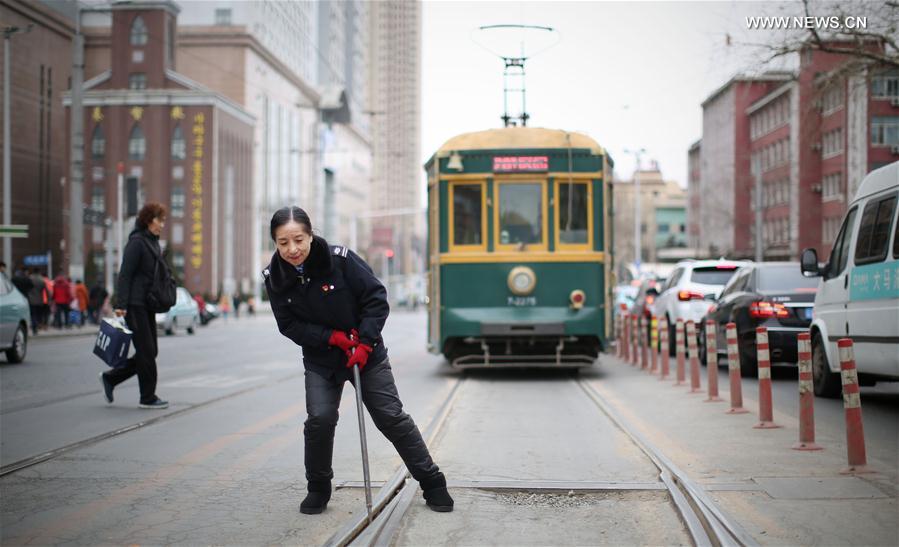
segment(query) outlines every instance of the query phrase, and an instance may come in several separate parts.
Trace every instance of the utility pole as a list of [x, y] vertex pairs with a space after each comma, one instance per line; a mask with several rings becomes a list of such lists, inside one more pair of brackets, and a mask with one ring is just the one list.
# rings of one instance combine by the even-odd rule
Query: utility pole
[[763, 219], [763, 211], [762, 206], [763, 202], [762, 189], [762, 179], [760, 157], [756, 154], [752, 161], [752, 172], [754, 176], [755, 200], [755, 262], [763, 262], [763, 231], [762, 227]]
[[79, 3], [75, 19], [75, 29], [73, 55], [73, 65], [71, 83], [72, 99], [71, 103], [70, 164], [69, 235], [66, 247], [69, 253], [69, 276], [75, 279], [84, 277], [83, 226], [82, 208], [83, 204], [83, 110], [82, 105], [84, 57], [84, 43], [80, 28], [81, 20], [81, 8]]
[[[10, 58], [11, 36], [18, 32], [29, 33], [33, 25], [29, 24], [26, 28], [10, 26], [3, 28], [4, 42], [3, 102], [3, 206], [2, 210], [3, 216], [2, 224], [7, 225], [12, 224], [11, 215], [11, 141], [10, 104]], [[3, 260], [9, 268], [11, 272], [15, 269], [12, 263], [12, 237], [3, 237]]]
[[642, 153], [645, 153], [645, 149], [641, 148], [636, 150], [632, 150], [624, 149], [625, 153], [633, 154], [635, 158], [634, 181], [635, 200], [634, 205], [635, 224], [634, 233], [634, 250], [635, 254], [634, 261], [636, 272], [638, 277], [640, 276], [642, 257], [641, 258], [642, 236], [641, 207], [641, 194], [639, 174], [640, 170]]

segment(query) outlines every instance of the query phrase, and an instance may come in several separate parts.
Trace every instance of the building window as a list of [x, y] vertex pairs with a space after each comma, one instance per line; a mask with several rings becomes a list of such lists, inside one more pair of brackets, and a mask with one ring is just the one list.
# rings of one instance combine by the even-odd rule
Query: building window
[[135, 125], [132, 130], [129, 139], [128, 150], [129, 148], [129, 159], [134, 160], [141, 161], [144, 159], [146, 151], [146, 143], [143, 131], [139, 125]]
[[132, 23], [130, 35], [130, 45], [137, 46], [146, 45], [148, 40], [148, 35], [147, 28], [143, 20], [140, 16], [137, 16]]
[[95, 211], [105, 212], [105, 191], [104, 187], [100, 186], [94, 186], [92, 190], [91, 201], [91, 209]]
[[899, 117], [873, 117], [871, 125], [871, 143], [874, 145], [899, 145]]
[[133, 73], [129, 75], [129, 89], [136, 90], [141, 90], [146, 89], [147, 85], [147, 77], [145, 73]]
[[841, 127], [824, 134], [822, 138], [822, 156], [824, 158], [838, 155], [843, 152], [843, 128]]
[[174, 251], [172, 258], [172, 262], [175, 272], [175, 276], [183, 281], [184, 277], [185, 257], [183, 251]]
[[899, 74], [893, 73], [891, 74], [886, 74], [874, 77], [871, 84], [872, 96], [875, 98], [883, 98], [887, 99], [894, 98], [899, 98]]
[[176, 185], [172, 187], [171, 202], [171, 216], [174, 218], [183, 218], [184, 214], [185, 200], [184, 186]]
[[106, 142], [102, 127], [98, 124], [94, 129], [91, 142], [91, 149], [92, 159], [97, 160], [103, 159], [105, 152], [105, 146]]
[[842, 189], [842, 172], [838, 172], [823, 176], [822, 182], [822, 195], [824, 199], [833, 199], [842, 197], [843, 190]]
[[171, 143], [171, 154], [173, 160], [184, 160], [186, 157], [186, 145], [180, 125], [177, 125], [173, 132]]
[[838, 84], [831, 87], [824, 91], [822, 99], [822, 110], [824, 114], [828, 114], [838, 109], [843, 106], [844, 96], [844, 90], [842, 84]]
[[231, 26], [231, 21], [232, 9], [215, 9], [215, 25], [220, 26]]

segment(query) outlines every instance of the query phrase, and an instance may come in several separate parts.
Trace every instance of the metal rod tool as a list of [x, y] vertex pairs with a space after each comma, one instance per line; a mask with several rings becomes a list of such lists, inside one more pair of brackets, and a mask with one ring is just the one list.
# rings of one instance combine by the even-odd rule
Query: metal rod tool
[[366, 504], [369, 524], [372, 520], [372, 498], [366, 435], [365, 430], [361, 384], [360, 370], [358, 365], [353, 365], [353, 372], [355, 384], [356, 400], [361, 446]]

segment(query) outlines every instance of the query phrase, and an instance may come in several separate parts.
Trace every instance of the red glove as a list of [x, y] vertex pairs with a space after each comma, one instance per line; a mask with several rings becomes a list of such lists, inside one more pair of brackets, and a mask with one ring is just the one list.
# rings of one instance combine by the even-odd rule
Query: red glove
[[367, 363], [368, 357], [372, 350], [372, 347], [362, 343], [359, 343], [350, 357], [347, 363], [347, 368], [351, 368], [356, 365], [359, 365], [360, 372], [364, 368]]
[[348, 336], [345, 332], [338, 330], [333, 330], [328, 342], [329, 345], [337, 347], [343, 350], [349, 356], [352, 348], [357, 346], [359, 340], [354, 340]]

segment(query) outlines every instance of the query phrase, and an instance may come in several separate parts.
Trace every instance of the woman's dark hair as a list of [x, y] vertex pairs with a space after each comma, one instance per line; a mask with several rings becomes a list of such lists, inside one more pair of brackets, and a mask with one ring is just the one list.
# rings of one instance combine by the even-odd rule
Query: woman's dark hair
[[275, 240], [275, 232], [277, 228], [286, 224], [292, 220], [297, 222], [305, 227], [306, 230], [311, 236], [312, 232], [312, 226], [311, 221], [307, 213], [302, 209], [296, 206], [292, 206], [279, 209], [273, 214], [270, 225], [270, 234], [273, 241]]
[[145, 229], [150, 225], [154, 218], [158, 218], [162, 220], [165, 220], [167, 212], [165, 206], [157, 202], [149, 202], [139, 211], [137, 218], [137, 223], [140, 228]]

